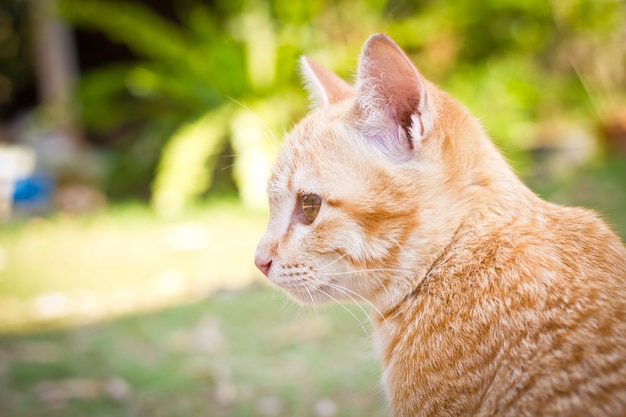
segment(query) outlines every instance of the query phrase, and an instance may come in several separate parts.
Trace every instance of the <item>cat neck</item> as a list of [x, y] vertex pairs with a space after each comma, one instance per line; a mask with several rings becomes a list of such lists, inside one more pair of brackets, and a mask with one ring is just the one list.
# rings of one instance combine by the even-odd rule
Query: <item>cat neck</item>
[[[420, 201], [422, 217], [419, 228], [415, 230], [407, 246], [409, 250], [408, 261], [401, 269], [412, 273], [400, 272], [394, 281], [394, 285], [373, 301], [378, 310], [384, 312], [394, 311], [409, 296], [416, 293], [429, 280], [429, 275], [441, 261], [452, 254], [462, 254], [472, 259], [472, 248], [480, 247], [480, 242], [492, 240], [494, 233], [506, 233], [507, 225], [523, 222], [530, 222], [539, 217], [548, 203], [542, 200], [524, 185], [510, 168], [501, 155], [479, 128], [474, 134], [483, 136], [476, 143], [468, 145], [481, 149], [474, 153], [473, 167], [462, 173], [452, 180], [448, 177], [440, 180], [449, 186], [430, 186], [423, 192], [418, 193]], [[460, 164], [457, 159], [449, 164]]]

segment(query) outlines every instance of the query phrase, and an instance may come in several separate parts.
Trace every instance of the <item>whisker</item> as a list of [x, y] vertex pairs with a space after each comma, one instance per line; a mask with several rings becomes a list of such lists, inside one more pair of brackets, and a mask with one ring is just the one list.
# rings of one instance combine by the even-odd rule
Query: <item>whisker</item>
[[245, 104], [230, 96], [225, 96], [234, 103], [250, 113], [260, 124], [266, 134], [266, 137], [269, 138], [270, 143], [276, 151], [279, 147], [279, 141], [271, 128], [267, 124], [264, 120]]
[[412, 271], [399, 269], [379, 268], [374, 268], [372, 269], [363, 269], [350, 271], [331, 273], [324, 273], [321, 275], [328, 276], [334, 276], [349, 275], [358, 273], [363, 272], [391, 272], [408, 273], [412, 273]]
[[[341, 291], [349, 297], [363, 312], [369, 320], [369, 316], [360, 304], [340, 287], [332, 283], [328, 283], [314, 278], [310, 278], [310, 282], [320, 284], [320, 286], [317, 290], [324, 294], [334, 301], [338, 304], [358, 321], [365, 334], [369, 336], [369, 334], [367, 330], [360, 319], [338, 299], [336, 298], [326, 291], [325, 291], [320, 287], [325, 285], [336, 289]], [[296, 282], [297, 286], [305, 290], [311, 300], [313, 306], [316, 307], [315, 302], [309, 287], [302, 282]]]
[[383, 314], [375, 305], [360, 294], [344, 286], [334, 283], [330, 282], [326, 282], [316, 279], [312, 279], [316, 282], [321, 283], [342, 292], [345, 295], [352, 301], [366, 314], [369, 320], [369, 314], [365, 311], [357, 300], [351, 296], [351, 294], [357, 297], [368, 305], [380, 316], [383, 321], [388, 326], [385, 316]]
[[302, 308], [296, 308], [297, 306], [286, 294], [281, 291], [274, 291], [273, 294], [275, 295], [274, 299], [279, 299], [281, 303], [282, 310], [294, 314], [297, 318], [302, 312]]
[[367, 278], [373, 278], [379, 284], [379, 288], [386, 294], [390, 293], [389, 292], [389, 290], [381, 278], [376, 274], [370, 276]]
[[317, 289], [333, 300], [352, 316], [355, 318], [361, 327], [365, 334], [369, 336], [369, 332], [363, 324], [361, 320], [357, 317], [357, 315], [348, 308], [339, 300], [327, 292], [321, 289]]
[[334, 264], [340, 260], [344, 258], [349, 254], [345, 253], [344, 255], [340, 256], [326, 265], [322, 268], [319, 269], [319, 271], [322, 271], [327, 269]]
[[317, 304], [316, 304], [313, 296], [311, 291], [310, 290], [306, 285], [302, 285], [302, 288], [304, 288], [311, 302], [311, 305], [314, 311], [317, 313]]
[[[345, 272], [331, 273], [327, 273], [323, 272], [331, 266], [348, 255], [348, 252], [343, 255], [338, 257], [337, 258], [318, 270], [318, 274], [325, 276], [332, 276], [351, 275], [360, 272], [389, 272], [408, 273], [412, 273], [412, 271], [399, 269], [382, 268], [378, 269], [368, 269], [356, 270]], [[373, 277], [380, 285], [381, 290], [385, 293], [389, 293], [389, 290], [384, 284], [380, 277], [373, 275]], [[402, 246], [395, 238], [388, 237], [401, 251], [405, 251]], [[375, 308], [371, 303], [358, 294], [354, 293], [354, 294], [359, 296], [370, 305]], [[386, 321], [383, 315], [379, 312], [380, 316]]]
[[223, 171], [231, 169], [234, 167], [239, 166], [241, 166], [241, 162], [237, 160], [234, 161], [234, 162], [221, 168], [221, 171]]
[[358, 300], [353, 297], [350, 293], [352, 293], [358, 296], [374, 309], [375, 311], [379, 311], [371, 303], [361, 296], [346, 288], [335, 284], [330, 284], [329, 286], [340, 292], [350, 299], [363, 313], [368, 320], [373, 326], [374, 324], [371, 319], [367, 311], [363, 307]]

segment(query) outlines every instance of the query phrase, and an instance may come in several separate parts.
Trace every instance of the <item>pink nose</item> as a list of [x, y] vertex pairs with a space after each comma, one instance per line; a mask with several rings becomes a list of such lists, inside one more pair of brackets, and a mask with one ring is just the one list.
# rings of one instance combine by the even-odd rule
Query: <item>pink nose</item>
[[255, 257], [255, 264], [260, 271], [266, 276], [268, 275], [270, 269], [273, 261], [257, 254]]

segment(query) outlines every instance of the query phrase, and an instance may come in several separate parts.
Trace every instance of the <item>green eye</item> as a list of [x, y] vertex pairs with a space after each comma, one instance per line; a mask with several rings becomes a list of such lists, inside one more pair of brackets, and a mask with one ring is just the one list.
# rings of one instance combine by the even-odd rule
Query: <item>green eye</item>
[[306, 194], [301, 196], [301, 206], [302, 212], [306, 220], [311, 223], [315, 220], [320, 210], [322, 201], [320, 196], [316, 194]]

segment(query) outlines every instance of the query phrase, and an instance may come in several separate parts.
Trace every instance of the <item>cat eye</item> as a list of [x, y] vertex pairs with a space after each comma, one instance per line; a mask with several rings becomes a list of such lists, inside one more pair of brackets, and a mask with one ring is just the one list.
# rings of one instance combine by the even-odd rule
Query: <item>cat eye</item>
[[301, 207], [304, 217], [309, 224], [313, 222], [316, 218], [320, 210], [322, 201], [320, 196], [316, 194], [305, 194], [301, 196]]

